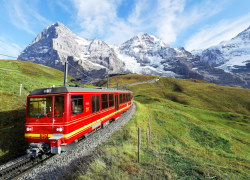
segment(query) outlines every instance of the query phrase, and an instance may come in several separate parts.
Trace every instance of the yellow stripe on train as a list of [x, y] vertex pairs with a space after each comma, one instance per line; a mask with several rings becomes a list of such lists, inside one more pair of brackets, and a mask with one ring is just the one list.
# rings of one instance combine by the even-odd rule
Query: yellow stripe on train
[[[66, 134], [65, 133], [63, 137], [66, 139], [68, 139], [72, 137], [80, 132], [85, 130], [86, 129], [99, 122], [105, 119], [110, 117], [111, 116], [112, 116], [117, 113], [117, 112], [115, 112], [113, 113], [108, 115], [96, 121], [91, 123], [76, 130], [70, 133]], [[37, 134], [25, 133], [25, 138], [40, 138], [41, 136], [41, 134]], [[125, 107], [122, 109], [121, 109], [118, 111], [119, 112], [125, 109], [130, 107], [131, 105], [127, 107]], [[52, 137], [54, 135], [52, 134], [48, 134], [48, 138]], [[44, 126], [44, 125], [40, 125], [40, 126]], [[46, 125], [46, 126], [50, 126], [48, 125]], [[31, 126], [33, 125], [28, 125]], [[38, 126], [37, 124], [36, 126]]]

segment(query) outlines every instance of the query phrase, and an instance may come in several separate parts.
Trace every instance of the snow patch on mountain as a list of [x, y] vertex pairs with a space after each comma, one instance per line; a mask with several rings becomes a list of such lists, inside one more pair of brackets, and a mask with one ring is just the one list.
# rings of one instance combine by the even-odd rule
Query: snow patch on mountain
[[250, 27], [240, 33], [235, 37], [230, 40], [221, 42], [221, 43], [215, 46], [213, 46], [203, 51], [202, 52], [202, 60], [215, 65], [219, 68], [220, 68], [228, 72], [232, 72], [234, 70], [240, 68], [238, 67], [246, 66], [249, 62], [250, 64]]

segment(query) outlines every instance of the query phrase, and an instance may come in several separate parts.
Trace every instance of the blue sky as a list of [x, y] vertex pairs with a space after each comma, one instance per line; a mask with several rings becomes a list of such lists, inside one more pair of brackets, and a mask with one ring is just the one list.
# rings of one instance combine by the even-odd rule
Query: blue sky
[[175, 47], [184, 46], [187, 50], [202, 49], [215, 45], [224, 40], [228, 40], [235, 36], [240, 32], [250, 26], [250, 0], [0, 0], [0, 7], [1, 11], [0, 22], [0, 54], [6, 54], [12, 56], [16, 56], [46, 27], [58, 21], [64, 24], [74, 32], [84, 38], [90, 39], [97, 38], [103, 40], [109, 44], [119, 44], [129, 39], [140, 32], [145, 32], [156, 36], [161, 39], [171, 47]]

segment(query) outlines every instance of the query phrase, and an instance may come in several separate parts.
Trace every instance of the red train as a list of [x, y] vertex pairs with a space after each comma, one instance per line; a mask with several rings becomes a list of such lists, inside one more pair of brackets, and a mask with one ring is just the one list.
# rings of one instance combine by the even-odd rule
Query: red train
[[90, 132], [100, 127], [106, 126], [110, 121], [115, 120], [125, 111], [129, 109], [132, 105], [132, 92], [123, 90], [98, 89], [90, 88], [68, 87], [59, 87], [55, 88], [39, 89], [33, 91], [27, 98], [25, 137], [30, 145], [30, 149], [27, 150], [29, 157], [36, 157], [45, 153], [59, 154], [69, 148], [80, 138], [85, 136]]

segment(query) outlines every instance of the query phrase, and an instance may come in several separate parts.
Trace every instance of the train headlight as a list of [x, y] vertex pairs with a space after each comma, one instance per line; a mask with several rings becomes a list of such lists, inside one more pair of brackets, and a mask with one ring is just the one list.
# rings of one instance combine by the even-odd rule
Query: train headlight
[[29, 132], [33, 131], [33, 127], [26, 127], [26, 131]]
[[63, 131], [63, 127], [60, 127], [56, 128], [56, 131], [61, 132]]

